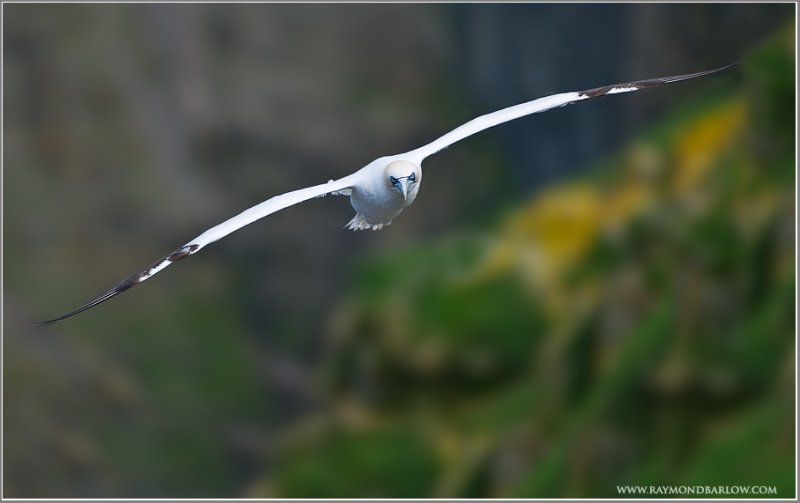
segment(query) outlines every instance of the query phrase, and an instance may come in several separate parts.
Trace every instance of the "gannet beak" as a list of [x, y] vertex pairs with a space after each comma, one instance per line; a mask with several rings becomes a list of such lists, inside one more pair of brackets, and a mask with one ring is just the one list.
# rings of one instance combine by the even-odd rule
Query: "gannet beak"
[[398, 181], [400, 182], [399, 183], [404, 200], [407, 200], [408, 190], [408, 180], [406, 179], [402, 179]]

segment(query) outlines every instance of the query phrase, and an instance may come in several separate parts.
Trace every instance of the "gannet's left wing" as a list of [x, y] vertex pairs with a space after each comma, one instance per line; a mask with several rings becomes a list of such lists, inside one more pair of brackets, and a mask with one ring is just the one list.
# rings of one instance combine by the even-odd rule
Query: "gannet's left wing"
[[403, 155], [419, 163], [427, 157], [461, 140], [486, 129], [518, 118], [589, 99], [607, 95], [631, 92], [646, 88], [692, 79], [723, 71], [735, 65], [736, 63], [719, 68], [690, 74], [657, 78], [610, 85], [582, 91], [561, 93], [541, 98], [506, 108], [479, 117], [468, 122], [430, 143], [424, 146]]
[[337, 180], [332, 180], [327, 183], [293, 191], [273, 197], [250, 208], [201, 234], [178, 249], [154, 262], [146, 268], [127, 277], [113, 287], [103, 292], [83, 305], [60, 316], [37, 323], [41, 326], [45, 326], [75, 315], [100, 304], [113, 297], [148, 279], [173, 263], [196, 253], [202, 248], [255, 221], [281, 210], [310, 199], [334, 193], [339, 193], [349, 190], [358, 180], [358, 172]]

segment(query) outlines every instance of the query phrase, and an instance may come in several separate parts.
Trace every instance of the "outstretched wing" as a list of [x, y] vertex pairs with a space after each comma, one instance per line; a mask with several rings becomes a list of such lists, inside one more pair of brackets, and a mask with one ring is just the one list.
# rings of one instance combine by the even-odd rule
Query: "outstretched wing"
[[631, 92], [646, 88], [692, 79], [723, 71], [735, 65], [735, 63], [721, 68], [689, 74], [643, 80], [626, 83], [615, 84], [577, 92], [569, 92], [552, 95], [513, 106], [481, 116], [468, 122], [430, 143], [405, 154], [419, 163], [427, 157], [471, 135], [492, 127], [518, 118], [589, 99], [607, 95]]
[[127, 277], [113, 287], [97, 296], [83, 305], [62, 315], [46, 321], [39, 322], [39, 326], [48, 326], [56, 322], [75, 315], [98, 305], [115, 296], [148, 279], [173, 263], [196, 253], [202, 248], [255, 221], [286, 208], [313, 198], [344, 191], [352, 187], [357, 174], [353, 174], [338, 180], [332, 180], [327, 183], [297, 190], [273, 197], [250, 208], [201, 234], [178, 249], [156, 261], [143, 270]]

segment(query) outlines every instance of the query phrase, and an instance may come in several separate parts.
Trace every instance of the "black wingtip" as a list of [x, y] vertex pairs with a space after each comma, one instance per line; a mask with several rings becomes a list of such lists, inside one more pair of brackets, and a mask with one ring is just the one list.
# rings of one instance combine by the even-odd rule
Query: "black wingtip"
[[76, 309], [57, 317], [43, 321], [35, 322], [36, 325], [41, 328], [45, 328], [61, 320], [74, 316], [97, 305], [106, 301], [129, 288], [135, 284], [128, 278], [119, 285], [99, 295], [90, 301]]
[[713, 69], [687, 74], [677, 75], [641, 80], [625, 83], [614, 84], [586, 90], [578, 93], [583, 98], [594, 98], [616, 93], [620, 92], [620, 88], [628, 88], [622, 92], [632, 91], [636, 91], [647, 88], [680, 82], [710, 75], [725, 71], [734, 67], [740, 64], [738, 61], [727, 65]]
[[697, 73], [678, 76], [675, 82], [686, 80], [695, 79], [693, 78], [703, 77], [723, 72], [738, 66], [741, 62], [737, 61], [727, 65], [717, 68], [705, 71], [697, 72]]
[[[737, 61], [714, 69], [689, 74], [674, 76], [674, 80], [671, 80], [667, 83], [683, 81], [715, 74], [729, 70], [741, 64]], [[658, 80], [657, 78], [652, 80]]]
[[711, 74], [725, 71], [741, 65], [741, 61], [735, 61], [719, 68], [711, 70], [708, 71], [708, 74]]
[[61, 320], [62, 320], [68, 317], [70, 317], [66, 315], [48, 320], [34, 322], [35, 325], [40, 328], [46, 328]]
[[62, 315], [45, 321], [35, 322], [40, 328], [45, 328], [61, 320], [71, 317], [98, 305], [144, 281], [157, 272], [154, 268], [162, 269], [168, 265], [182, 259], [195, 253], [201, 248], [197, 243], [184, 246], [154, 262], [145, 269], [138, 273], [129, 276], [113, 287], [97, 296], [85, 304], [69, 312]]
[[56, 322], [76, 315], [94, 307], [104, 302], [129, 289], [142, 281], [141, 276], [141, 272], [128, 277], [112, 288], [100, 294], [83, 305], [75, 309], [60, 316], [45, 321], [37, 322], [38, 326], [43, 328], [51, 325]]

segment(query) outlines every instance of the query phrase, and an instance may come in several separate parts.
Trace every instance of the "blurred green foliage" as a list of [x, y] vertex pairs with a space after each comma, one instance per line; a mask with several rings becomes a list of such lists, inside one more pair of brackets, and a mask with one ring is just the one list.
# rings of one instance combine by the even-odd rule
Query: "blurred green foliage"
[[400, 428], [375, 428], [357, 435], [339, 432], [328, 435], [320, 442], [309, 445], [283, 461], [277, 472], [282, 481], [282, 487], [287, 492], [313, 498], [323, 498], [333, 494], [346, 494], [352, 497], [397, 497], [412, 498], [429, 491], [434, 481], [437, 466], [434, 456], [413, 432]]
[[689, 104], [589, 174], [536, 195], [488, 231], [381, 255], [359, 269], [351, 294], [336, 314], [336, 346], [327, 373], [330, 411], [298, 424], [279, 452], [280, 468], [251, 487], [248, 496], [320, 497], [618, 497], [617, 484], [776, 485], [779, 497], [795, 496], [794, 360], [795, 349], [794, 188], [794, 25], [749, 55], [739, 68], [735, 88], [726, 80], [709, 96]]

